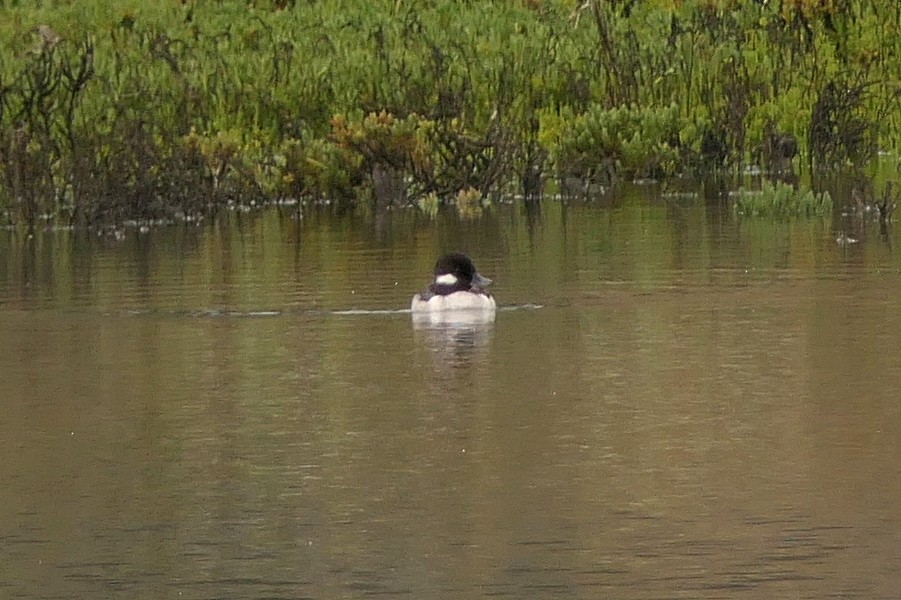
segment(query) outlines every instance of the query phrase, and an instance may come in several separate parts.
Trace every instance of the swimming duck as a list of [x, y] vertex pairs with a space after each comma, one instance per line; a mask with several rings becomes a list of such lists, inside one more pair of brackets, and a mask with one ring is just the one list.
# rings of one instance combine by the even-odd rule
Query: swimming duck
[[442, 313], [446, 311], [494, 311], [496, 307], [495, 299], [484, 288], [493, 281], [479, 274], [470, 258], [463, 254], [454, 253], [442, 256], [437, 260], [434, 270], [434, 281], [429, 285], [427, 290], [414, 296], [411, 303], [411, 312], [416, 313]]

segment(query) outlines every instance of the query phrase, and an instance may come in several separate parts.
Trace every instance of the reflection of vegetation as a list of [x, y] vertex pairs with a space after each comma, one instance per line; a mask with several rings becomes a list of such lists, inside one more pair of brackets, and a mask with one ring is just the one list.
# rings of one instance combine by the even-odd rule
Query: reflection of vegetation
[[531, 196], [543, 173], [587, 178], [603, 185], [612, 177], [654, 177], [697, 169], [728, 168], [753, 159], [767, 169], [785, 171], [798, 152], [816, 166], [866, 162], [880, 145], [898, 145], [900, 134], [897, 73], [901, 67], [901, 6], [894, 0], [747, 2], [743, 0], [599, 1], [540, 0], [407, 3], [394, 1], [326, 0], [318, 2], [229, 2], [103, 3], [95, 1], [5, 6], [0, 31], [0, 207], [7, 222], [57, 221], [83, 223], [191, 215], [233, 199], [374, 197], [379, 203], [431, 197], [452, 201], [460, 190], [490, 191], [519, 185]]
[[831, 216], [833, 211], [833, 202], [831, 196], [827, 191], [816, 193], [811, 190], [798, 189], [786, 183], [777, 182], [775, 183], [764, 183], [759, 191], [740, 190], [735, 194], [734, 205], [735, 211], [742, 215], [749, 216], [773, 216], [777, 217], [794, 216], [811, 216], [824, 217]]

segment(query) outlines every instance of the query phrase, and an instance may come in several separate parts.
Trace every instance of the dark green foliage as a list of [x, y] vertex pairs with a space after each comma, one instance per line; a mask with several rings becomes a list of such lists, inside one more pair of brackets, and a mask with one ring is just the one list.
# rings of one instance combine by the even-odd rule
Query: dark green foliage
[[877, 123], [871, 121], [867, 118], [865, 109], [867, 90], [861, 86], [851, 87], [830, 82], [821, 90], [813, 109], [809, 130], [810, 160], [819, 168], [840, 167], [846, 164], [858, 164], [871, 158], [876, 152], [875, 138]]

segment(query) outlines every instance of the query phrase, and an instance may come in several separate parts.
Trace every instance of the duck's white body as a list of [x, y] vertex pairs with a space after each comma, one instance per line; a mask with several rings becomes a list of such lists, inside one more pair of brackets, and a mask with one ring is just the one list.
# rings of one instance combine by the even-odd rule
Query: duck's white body
[[422, 315], [442, 315], [427, 320], [433, 322], [445, 322], [467, 320], [478, 322], [493, 321], [496, 304], [495, 298], [483, 288], [491, 283], [491, 280], [479, 274], [469, 258], [461, 254], [449, 254], [438, 259], [434, 270], [435, 278], [426, 291], [413, 297], [410, 310], [418, 321]]
[[411, 311], [415, 313], [421, 312], [472, 311], [494, 311], [496, 307], [496, 301], [492, 296], [486, 293], [477, 293], [469, 291], [459, 291], [446, 295], [434, 295], [427, 299], [422, 299], [420, 293], [414, 296], [411, 303]]

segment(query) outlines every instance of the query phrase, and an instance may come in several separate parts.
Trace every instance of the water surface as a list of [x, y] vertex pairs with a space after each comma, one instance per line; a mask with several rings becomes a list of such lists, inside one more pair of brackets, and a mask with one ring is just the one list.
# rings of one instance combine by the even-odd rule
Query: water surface
[[[690, 196], [666, 197], [652, 187], [601, 202], [498, 206], [473, 219], [447, 211], [432, 219], [410, 208], [381, 213], [265, 212], [223, 218], [212, 224], [168, 227], [116, 241], [72, 232], [39, 233], [30, 241], [8, 231], [0, 239], [0, 455], [0, 598], [353, 598], [375, 596], [422, 598], [898, 598], [901, 557], [901, 269], [893, 230], [848, 248], [834, 244], [842, 222], [746, 222]], [[466, 250], [494, 283], [501, 308], [493, 326], [414, 328], [405, 309], [413, 292], [425, 285], [437, 253]]]

